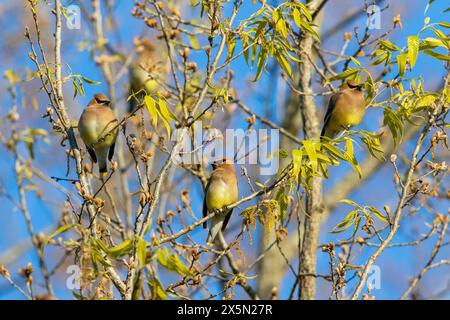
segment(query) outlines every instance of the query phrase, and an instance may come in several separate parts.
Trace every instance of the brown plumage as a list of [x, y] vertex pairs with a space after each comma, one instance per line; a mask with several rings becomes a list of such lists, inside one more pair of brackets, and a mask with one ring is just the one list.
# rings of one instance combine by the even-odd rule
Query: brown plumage
[[[212, 164], [213, 170], [207, 185], [205, 192], [205, 196], [203, 208], [203, 216], [206, 216], [207, 214], [223, 208], [234, 203], [238, 200], [238, 186], [234, 166], [232, 161], [228, 159], [223, 159]], [[208, 235], [207, 242], [212, 243], [220, 230], [225, 230], [233, 210], [231, 209], [226, 212], [221, 213], [210, 219], [210, 228]], [[206, 228], [206, 223], [204, 223], [204, 228]]]
[[114, 113], [109, 107], [110, 103], [109, 99], [103, 94], [95, 94], [93, 99], [89, 103], [87, 107], [81, 115], [78, 124], [78, 128], [81, 137], [84, 142], [89, 153], [93, 161], [99, 164], [99, 171], [101, 175], [105, 175], [107, 172], [107, 157], [111, 162], [114, 152], [114, 147], [118, 132], [117, 123], [118, 122]]
[[320, 136], [325, 136], [333, 139], [341, 130], [349, 129], [361, 122], [365, 113], [365, 101], [363, 93], [361, 91], [361, 85], [352, 80], [348, 80], [344, 84], [339, 92], [332, 95], [329, 101], [328, 108], [324, 120], [324, 125]]

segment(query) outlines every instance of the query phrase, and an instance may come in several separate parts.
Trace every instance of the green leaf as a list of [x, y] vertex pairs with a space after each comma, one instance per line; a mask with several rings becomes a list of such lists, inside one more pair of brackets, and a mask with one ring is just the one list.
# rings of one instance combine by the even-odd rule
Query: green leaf
[[432, 49], [437, 47], [441, 47], [446, 48], [446, 46], [442, 41], [442, 40], [430, 37], [426, 37], [428, 38], [423, 39], [421, 43], [420, 42], [419, 50]]
[[337, 148], [331, 144], [324, 142], [322, 142], [321, 147], [322, 145], [322, 149], [324, 149], [330, 156], [334, 158], [338, 158], [342, 160], [346, 160], [346, 159], [345, 155], [340, 152], [338, 148]]
[[352, 140], [349, 138], [345, 138], [345, 143], [346, 149], [345, 154], [347, 158], [348, 163], [351, 165], [358, 174], [360, 179], [362, 176], [362, 172], [360, 167], [354, 155], [353, 144]]
[[431, 50], [426, 49], [425, 51], [424, 49], [424, 53], [437, 59], [444, 61], [450, 61], [450, 56], [441, 54]]
[[288, 60], [286, 58], [280, 51], [277, 51], [275, 55], [275, 57], [281, 67], [290, 78], [292, 78], [292, 70]]
[[344, 219], [344, 220], [337, 224], [333, 229], [335, 229], [330, 233], [340, 233], [344, 231], [350, 227], [355, 221], [355, 220], [358, 215], [356, 210], [352, 210]]
[[299, 28], [301, 25], [301, 17], [300, 13], [297, 8], [294, 8], [293, 11], [293, 18], [295, 23]]
[[401, 51], [401, 49], [399, 47], [387, 40], [383, 40], [379, 41], [379, 43], [380, 46], [385, 48], [391, 51]]
[[85, 300], [85, 297], [84, 296], [79, 294], [74, 291], [72, 291], [72, 295], [76, 298], [74, 299], [81, 300]]
[[355, 58], [351, 56], [350, 55], [350, 59], [358, 66], [361, 66], [361, 63]]
[[5, 77], [7, 78], [11, 85], [13, 85], [17, 83], [18, 77], [11, 69], [9, 69], [4, 72]]
[[406, 66], [406, 54], [401, 54], [397, 56], [397, 60], [399, 76], [402, 78], [405, 72]]
[[320, 41], [320, 37], [318, 33], [313, 29], [311, 25], [307, 22], [303, 20], [300, 20], [300, 26], [303, 30], [308, 32], [309, 33], [318, 41]]
[[161, 300], [168, 300], [168, 298], [166, 292], [164, 288], [159, 280], [153, 277], [153, 278], [148, 281], [147, 283], [150, 289], [152, 298], [155, 298]]
[[[246, 36], [242, 35], [244, 36], [241, 36], [242, 46], [243, 48], [247, 48], [248, 46], [248, 42]], [[249, 50], [245, 50], [244, 53], [244, 58], [247, 65], [249, 65]]]
[[330, 78], [329, 81], [333, 81], [347, 78], [354, 75], [354, 74], [358, 73], [360, 69], [356, 68], [350, 68], [339, 74]]
[[164, 118], [168, 120], [172, 120], [177, 121], [179, 120], [177, 118], [168, 107], [165, 101], [164, 100], [160, 98], [158, 101], [158, 105]]
[[98, 239], [91, 238], [92, 245], [93, 247], [98, 249], [106, 253], [108, 252], [108, 249], [102, 241]]
[[365, 134], [365, 136], [361, 137], [361, 141], [366, 145], [371, 155], [375, 158], [381, 161], [385, 161], [384, 152], [379, 139], [379, 136], [373, 134], [367, 133], [369, 134]]
[[150, 115], [153, 127], [155, 127], [156, 128], [158, 120], [158, 111], [155, 104], [155, 100], [149, 96], [147, 94], [144, 98], [144, 101], [147, 109]]
[[346, 203], [360, 209], [362, 208], [355, 202], [351, 200], [347, 199], [341, 199], [343, 200], [339, 200], [339, 202]]
[[109, 249], [107, 252], [108, 256], [114, 259], [120, 257], [121, 257], [129, 253], [130, 253], [133, 248], [133, 241], [129, 239], [127, 239], [118, 245]]
[[282, 14], [281, 13], [278, 9], [277, 9], [273, 11], [272, 16], [273, 20], [275, 23], [275, 28], [286, 40], [287, 36], [287, 27]]
[[146, 265], [147, 249], [147, 245], [145, 241], [140, 237], [138, 237], [137, 240], [137, 246], [136, 251], [137, 249], [137, 255], [140, 267], [141, 268], [142, 268]]
[[258, 63], [257, 65], [258, 67], [256, 75], [254, 81], [257, 81], [259, 78], [262, 72], [264, 67], [265, 67], [268, 54], [268, 50], [266, 48], [262, 48], [258, 56]]
[[171, 134], [171, 129], [170, 124], [166, 118], [163, 115], [160, 111], [160, 110], [156, 109], [158, 115], [161, 119], [166, 130], [168, 138], [170, 138]]
[[160, 265], [169, 270], [177, 273], [183, 276], [187, 276], [192, 274], [191, 273], [189, 269], [188, 269], [176, 254], [171, 254], [168, 248], [164, 246], [164, 248], [157, 250], [156, 255], [157, 260]]
[[77, 95], [79, 90], [78, 88], [78, 84], [76, 80], [74, 79], [72, 80], [73, 88], [73, 100]]
[[292, 151], [293, 163], [293, 174], [296, 179], [297, 179], [298, 175], [299, 175], [302, 164], [303, 151], [297, 149], [293, 149]]
[[404, 126], [402, 122], [398, 117], [392, 110], [391, 108], [385, 108], [384, 111], [384, 116], [383, 125], [387, 125], [389, 128], [392, 134], [394, 140], [394, 144], [397, 145], [398, 141], [400, 141], [401, 138], [403, 134], [403, 130]]
[[227, 45], [228, 49], [228, 55], [227, 59], [230, 59], [233, 55], [235, 50], [236, 44], [236, 37], [233, 33], [232, 35], [228, 37]]
[[389, 222], [380, 212], [378, 209], [372, 206], [367, 206], [368, 209], [381, 221], [387, 223]]
[[285, 188], [281, 186], [277, 193], [276, 198], [277, 202], [279, 203], [280, 215], [280, 220], [282, 225], [284, 225], [284, 223], [288, 206], [288, 197], [285, 193]]
[[436, 100], [437, 98], [435, 95], [431, 94], [427, 94], [427, 95], [420, 97], [420, 98], [417, 103], [416, 106], [418, 108], [431, 106]]
[[87, 83], [95, 85], [101, 84], [101, 82], [91, 80], [83, 76], [82, 75], [82, 79]]
[[307, 19], [310, 22], [312, 22], [312, 18], [311, 14], [309, 10], [306, 6], [299, 2], [298, 4], [297, 2], [297, 5], [300, 9], [303, 14]]
[[192, 35], [188, 35], [188, 38], [190, 42], [192, 47], [197, 50], [201, 48], [198, 42], [198, 41], [197, 37], [196, 37]]
[[389, 59], [389, 54], [386, 52], [381, 53], [383, 54], [378, 55], [378, 57], [373, 63], [372, 61], [372, 65], [376, 65], [380, 64], [384, 61], [385, 61]]
[[95, 263], [99, 263], [105, 267], [111, 267], [112, 265], [107, 261], [103, 255], [103, 254], [98, 251], [92, 251], [91, 254], [92, 261]]
[[309, 159], [311, 163], [312, 171], [315, 172], [317, 171], [317, 167], [318, 163], [317, 160], [317, 156], [315, 146], [313, 142], [308, 140], [304, 140], [303, 143], [305, 150], [306, 154], [307, 154]]
[[49, 241], [50, 240], [56, 236], [66, 231], [75, 227], [81, 227], [81, 225], [79, 224], [67, 224], [69, 225], [64, 225], [60, 227], [48, 237], [44, 243], [42, 248], [45, 248]]
[[416, 63], [418, 55], [419, 47], [419, 38], [416, 36], [409, 36], [407, 41], [408, 43], [408, 53], [409, 63], [411, 67], [415, 67], [414, 66]]

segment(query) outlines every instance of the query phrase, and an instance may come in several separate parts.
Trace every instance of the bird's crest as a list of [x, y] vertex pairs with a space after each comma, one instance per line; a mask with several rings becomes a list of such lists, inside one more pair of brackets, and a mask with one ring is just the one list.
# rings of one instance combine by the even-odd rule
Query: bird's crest
[[213, 169], [214, 170], [220, 167], [225, 166], [233, 166], [233, 160], [227, 157], [223, 157], [225, 158], [222, 158], [213, 162], [211, 165]]
[[109, 106], [110, 104], [110, 102], [109, 98], [105, 95], [101, 93], [96, 93], [98, 94], [95, 94], [93, 99], [89, 102], [88, 106], [95, 104], [101, 104], [99, 105]]
[[347, 80], [346, 84], [348, 88], [353, 89], [360, 90], [362, 86], [361, 84], [353, 80]]

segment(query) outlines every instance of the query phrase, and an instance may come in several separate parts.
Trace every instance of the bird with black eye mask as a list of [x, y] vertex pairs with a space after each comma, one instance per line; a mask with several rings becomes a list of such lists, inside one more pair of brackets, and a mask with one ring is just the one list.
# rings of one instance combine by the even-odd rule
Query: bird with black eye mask
[[78, 128], [81, 137], [93, 161], [99, 165], [99, 172], [102, 177], [107, 174], [107, 158], [110, 162], [114, 154], [114, 149], [116, 140], [118, 133], [118, 129], [117, 125], [118, 121], [113, 111], [110, 107], [110, 100], [103, 94], [95, 94], [93, 98], [81, 114], [78, 124]]
[[[238, 201], [238, 185], [233, 162], [231, 159], [225, 158], [212, 163], [213, 172], [212, 172], [205, 190], [205, 195], [203, 209], [203, 215], [204, 217], [211, 213], [222, 209]], [[209, 243], [213, 243], [219, 231], [224, 231], [232, 214], [233, 209], [230, 209], [216, 214], [209, 222], [210, 226], [207, 241]], [[203, 226], [207, 227], [206, 221]]]
[[340, 91], [332, 95], [329, 101], [328, 107], [324, 119], [324, 125], [321, 133], [321, 137], [334, 138], [337, 134], [343, 130], [347, 130], [361, 123], [365, 113], [366, 105], [364, 95], [362, 92], [362, 85], [352, 80], [347, 80], [340, 89]]

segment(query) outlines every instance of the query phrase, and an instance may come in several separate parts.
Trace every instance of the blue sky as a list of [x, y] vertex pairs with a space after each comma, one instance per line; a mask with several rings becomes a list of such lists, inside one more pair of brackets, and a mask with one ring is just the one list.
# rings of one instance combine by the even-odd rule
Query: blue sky
[[[378, 299], [397, 299], [406, 288], [409, 276], [416, 274], [428, 255], [434, 243], [431, 239], [418, 248], [387, 249], [377, 262], [382, 271], [382, 288], [373, 292]], [[431, 16], [431, 23], [448, 20], [449, 13], [442, 13], [447, 6], [446, 1], [436, 0], [425, 15], [424, 12], [426, 1], [393, 0], [388, 9], [381, 14], [381, 29], [373, 33], [382, 33], [391, 26], [393, 15], [401, 14], [403, 29], [395, 31], [389, 39], [400, 46], [406, 45], [407, 36], [416, 34], [422, 28], [424, 19]], [[257, 83], [251, 84], [247, 80], [253, 78], [256, 70], [248, 67], [242, 57], [231, 64], [236, 76], [234, 85], [238, 88], [248, 88], [241, 91], [241, 99], [257, 113], [265, 111], [262, 101], [268, 90], [276, 90], [271, 106], [272, 120], [277, 123], [281, 122], [280, 102], [287, 93], [286, 86], [279, 82], [277, 87], [272, 86], [272, 80], [265, 73]], [[80, 51], [78, 46], [82, 40], [88, 39], [92, 40], [92, 31], [86, 27], [86, 21], [82, 21], [81, 31], [64, 29], [63, 46], [63, 60], [74, 74], [81, 74], [90, 79], [103, 82], [102, 76], [87, 50]], [[367, 181], [364, 186], [352, 194], [349, 198], [361, 204], [377, 204], [380, 210], [384, 204], [395, 206], [397, 198], [392, 181], [392, 171], [386, 166]], [[40, 200], [33, 191], [26, 194], [35, 229], [47, 233], [49, 228], [53, 228], [60, 212], [59, 203], [65, 199], [63, 194], [50, 188], [47, 183], [40, 183], [44, 192], [44, 201]], [[10, 200], [0, 196], [0, 204], [3, 209], [0, 214], [0, 257], [9, 248], [28, 239], [24, 220], [20, 212]], [[116, 10], [123, 47], [128, 49], [132, 48], [132, 37], [143, 34], [144, 24], [130, 15], [132, 1], [118, 0]], [[34, 162], [50, 176], [65, 176], [65, 157], [63, 151], [45, 143], [38, 143], [36, 151], [37, 156]], [[427, 56], [421, 55], [414, 70], [410, 73], [411, 77], [422, 76], [425, 80], [425, 88], [432, 90], [439, 83], [444, 71], [442, 64]], [[362, 6], [362, 1], [343, 0], [331, 0], [326, 8], [322, 31], [332, 29], [342, 15]], [[13, 159], [2, 149], [0, 159], [0, 185], [18, 202]], [[70, 84], [66, 86], [66, 102], [73, 117], [77, 118], [93, 93], [106, 90], [105, 84], [97, 86], [86, 85], [86, 96], [72, 100]], [[437, 290], [445, 285], [450, 280], [448, 267], [442, 267], [426, 276], [424, 282], [424, 291], [430, 293], [431, 289]], [[347, 234], [336, 235], [327, 233], [349, 210], [349, 206], [344, 205], [338, 207], [335, 213], [323, 227], [321, 235], [321, 243], [338, 239], [346, 239]], [[28, 51], [27, 43], [23, 40], [23, 45], [19, 47], [19, 52], [9, 65], [0, 65], [0, 73], [11, 68], [22, 73], [25, 67], [34, 68], [26, 55]], [[417, 230], [425, 230], [419, 224], [405, 221], [395, 239], [396, 242], [413, 240], [417, 238]], [[30, 112], [30, 108], [23, 109], [24, 124], [40, 126], [49, 129], [48, 124], [39, 118], [46, 106], [40, 105], [40, 112]], [[361, 127], [370, 130], [377, 130], [380, 124], [381, 110], [370, 109], [367, 113], [365, 120]], [[330, 188], [351, 169], [344, 165], [331, 171], [330, 180], [325, 182], [325, 196]], [[339, 51], [343, 43], [343, 33], [339, 32], [323, 42], [324, 47], [330, 50]], [[15, 274], [14, 270], [30, 261], [37, 266], [37, 257], [33, 250], [28, 250], [23, 257], [11, 265], [11, 273]], [[200, 184], [196, 181], [191, 195], [193, 202], [192, 206], [200, 214], [202, 199]], [[13, 290], [0, 278], [0, 299], [20, 298], [19, 294]], [[4, 88], [6, 82], [2, 78], [0, 98], [4, 106], [1, 110], [1, 116], [7, 113], [11, 102]], [[64, 285], [64, 274], [60, 272], [56, 277], [63, 279], [56, 288], [56, 295], [60, 298], [70, 298], [70, 294]], [[319, 252], [318, 273], [328, 273], [328, 255]], [[293, 278], [288, 275], [283, 283], [280, 298], [287, 298]], [[237, 19], [244, 18], [257, 10], [259, 6], [252, 6], [248, 1]], [[366, 18], [363, 16], [341, 31], [352, 31], [354, 26], [358, 26], [360, 31], [365, 27]], [[320, 281], [318, 298], [328, 298], [329, 291]], [[236, 117], [231, 124], [235, 127], [246, 128], [244, 117]], [[54, 262], [56, 251], [52, 248], [46, 248], [47, 259]], [[200, 68], [205, 59], [201, 53], [192, 53]], [[207, 236], [203, 230], [197, 229], [194, 233], [194, 239], [199, 240]], [[242, 183], [241, 196], [246, 196], [249, 192], [246, 183]], [[257, 252], [258, 242], [256, 238], [248, 251]], [[354, 40], [346, 52], [353, 53], [355, 46]], [[182, 182], [181, 188], [193, 188], [188, 182]], [[167, 284], [174, 277], [168, 276], [161, 280]], [[327, 102], [318, 98], [317, 102], [320, 107]], [[237, 290], [238, 297], [245, 298], [245, 293]], [[233, 224], [238, 224], [238, 216], [235, 212]], [[124, 109], [124, 99], [119, 107], [122, 113]], [[16, 22], [10, 28], [20, 29]], [[46, 101], [40, 92], [40, 102]], [[38, 284], [41, 280], [37, 272], [36, 277]], [[172, 209], [175, 203], [170, 203], [168, 209]], [[406, 148], [406, 155], [410, 153], [410, 148]], [[361, 258], [367, 258], [368, 250]], [[19, 284], [23, 285], [22, 281], [16, 277]], [[23, 96], [19, 90], [19, 100]], [[20, 153], [26, 155], [25, 148]], [[419, 211], [419, 215], [427, 213]], [[50, 139], [55, 144], [56, 139]]]

